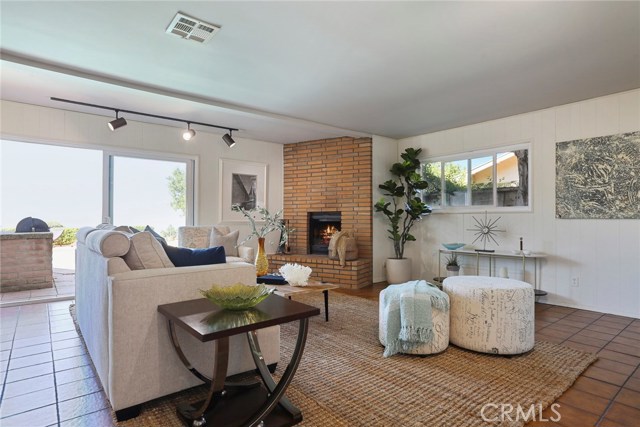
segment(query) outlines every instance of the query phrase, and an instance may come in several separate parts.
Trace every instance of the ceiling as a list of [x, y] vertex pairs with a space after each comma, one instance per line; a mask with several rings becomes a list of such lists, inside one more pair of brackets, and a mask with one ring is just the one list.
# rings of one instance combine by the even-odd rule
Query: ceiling
[[[106, 115], [110, 112], [51, 102], [51, 96], [242, 129], [236, 136], [283, 143], [347, 135], [376, 135], [401, 138], [508, 116], [640, 87], [640, 2], [284, 2], [144, 1], [37, 2], [4, 0], [0, 3], [1, 99]], [[177, 11], [223, 27], [207, 45], [164, 33]]]

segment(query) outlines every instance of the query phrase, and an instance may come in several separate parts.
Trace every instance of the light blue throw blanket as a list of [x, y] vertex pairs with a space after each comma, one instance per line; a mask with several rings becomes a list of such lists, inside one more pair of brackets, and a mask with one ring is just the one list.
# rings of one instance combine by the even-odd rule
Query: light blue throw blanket
[[386, 328], [383, 332], [385, 338], [386, 346], [383, 356], [388, 357], [400, 352], [409, 350], [423, 343], [428, 343], [432, 341], [434, 336], [432, 317], [432, 307], [442, 311], [449, 311], [449, 301], [446, 294], [433, 285], [423, 280], [419, 280], [397, 285], [391, 285], [386, 288], [382, 301], [383, 307], [383, 313], [387, 319]]

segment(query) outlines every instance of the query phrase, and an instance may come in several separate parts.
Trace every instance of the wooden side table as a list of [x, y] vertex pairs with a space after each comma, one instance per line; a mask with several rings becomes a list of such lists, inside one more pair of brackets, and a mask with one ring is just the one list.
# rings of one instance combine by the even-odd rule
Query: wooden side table
[[300, 295], [308, 293], [321, 292], [324, 294], [325, 315], [325, 321], [329, 321], [329, 305], [328, 292], [329, 290], [339, 288], [339, 286], [334, 284], [314, 281], [309, 281], [308, 285], [306, 286], [274, 285], [266, 285], [267, 287], [274, 288], [276, 294], [289, 299], [296, 295]]
[[[189, 426], [196, 427], [210, 425], [230, 427], [263, 425], [284, 427], [294, 425], [302, 421], [302, 412], [285, 397], [285, 392], [297, 369], [305, 346], [309, 318], [320, 313], [319, 309], [275, 295], [271, 295], [252, 309], [237, 311], [224, 310], [205, 299], [200, 299], [161, 305], [156, 309], [167, 319], [168, 328], [175, 351], [187, 369], [195, 376], [209, 385], [209, 392], [204, 401], [177, 407], [177, 413]], [[279, 382], [275, 382], [268, 370], [261, 352], [256, 330], [298, 320], [299, 324], [296, 345], [289, 363]], [[229, 336], [246, 333], [254, 362], [262, 382], [232, 384], [225, 382], [229, 356]], [[216, 340], [213, 377], [209, 378], [193, 367], [181, 349], [176, 333], [176, 325], [203, 342]]]

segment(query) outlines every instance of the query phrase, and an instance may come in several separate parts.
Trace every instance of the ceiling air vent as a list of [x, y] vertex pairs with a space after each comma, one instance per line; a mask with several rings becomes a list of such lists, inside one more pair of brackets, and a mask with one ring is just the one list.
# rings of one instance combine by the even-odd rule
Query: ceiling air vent
[[221, 27], [201, 21], [197, 19], [178, 12], [166, 30], [166, 33], [175, 35], [202, 43], [206, 43], [219, 31]]

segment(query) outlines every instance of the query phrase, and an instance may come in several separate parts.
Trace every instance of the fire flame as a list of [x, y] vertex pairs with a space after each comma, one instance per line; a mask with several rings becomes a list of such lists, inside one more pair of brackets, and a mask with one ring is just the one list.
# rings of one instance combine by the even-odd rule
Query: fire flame
[[328, 226], [324, 228], [321, 232], [322, 243], [328, 245], [333, 234], [334, 234], [339, 231], [336, 227], [332, 225], [328, 225]]

